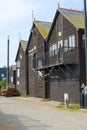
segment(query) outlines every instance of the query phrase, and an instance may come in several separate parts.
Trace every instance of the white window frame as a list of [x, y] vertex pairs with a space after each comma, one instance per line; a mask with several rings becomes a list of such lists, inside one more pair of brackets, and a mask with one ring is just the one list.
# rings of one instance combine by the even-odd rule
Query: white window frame
[[49, 51], [50, 49], [50, 57], [51, 57], [57, 54], [57, 44], [56, 43], [51, 45]]
[[64, 52], [68, 51], [68, 39], [65, 39], [64, 42]]
[[74, 48], [75, 46], [75, 35], [71, 35], [70, 37], [69, 35], [69, 48]]
[[59, 41], [58, 42], [58, 50], [61, 46], [62, 49], [63, 45], [63, 41], [61, 40]]
[[17, 61], [16, 66], [17, 64], [17, 68], [20, 68], [20, 61]]
[[20, 81], [17, 81], [17, 85], [20, 85]]
[[11, 83], [13, 83], [13, 77], [12, 75], [10, 81], [11, 79]]
[[20, 77], [20, 69], [17, 69], [17, 77]]

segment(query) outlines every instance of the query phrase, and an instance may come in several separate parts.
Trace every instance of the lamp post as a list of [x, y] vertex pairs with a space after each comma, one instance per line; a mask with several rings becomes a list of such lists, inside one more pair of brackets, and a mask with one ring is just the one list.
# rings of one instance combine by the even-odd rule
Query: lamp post
[[7, 38], [7, 87], [9, 84], [9, 35]]
[[87, 85], [87, 4], [86, 0], [84, 0], [84, 14], [85, 26], [85, 57], [86, 69], [86, 87]]

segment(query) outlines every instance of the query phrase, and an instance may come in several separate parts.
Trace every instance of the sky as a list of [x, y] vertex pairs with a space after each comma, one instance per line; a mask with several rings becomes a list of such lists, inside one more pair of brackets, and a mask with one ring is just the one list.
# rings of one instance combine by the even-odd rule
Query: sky
[[0, 0], [0, 67], [1, 67], [7, 66], [7, 38], [9, 35], [10, 45], [9, 49], [10, 51], [9, 62], [10, 66], [15, 64], [15, 60], [19, 44], [19, 40], [21, 39], [24, 40], [28, 40], [29, 38], [30, 28], [31, 30], [32, 24], [32, 11], [33, 13], [33, 18], [34, 16], [36, 20], [47, 21], [52, 22], [58, 6], [58, 2], [60, 3], [60, 7], [66, 8], [70, 8], [75, 9], [82, 10], [84, 9], [83, 4], [83, 0], [71, 0], [73, 1], [67, 0]]

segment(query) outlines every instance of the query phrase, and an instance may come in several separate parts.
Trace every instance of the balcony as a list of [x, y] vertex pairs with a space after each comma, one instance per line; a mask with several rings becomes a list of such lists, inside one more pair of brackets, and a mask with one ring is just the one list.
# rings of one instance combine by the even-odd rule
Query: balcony
[[37, 70], [46, 68], [51, 67], [56, 65], [65, 64], [77, 64], [78, 62], [78, 60], [77, 53], [78, 55], [77, 48], [72, 48], [62, 47], [62, 48], [55, 50], [52, 51], [44, 54], [44, 55], [36, 57], [35, 59], [34, 57], [32, 63], [33, 61], [33, 68]]

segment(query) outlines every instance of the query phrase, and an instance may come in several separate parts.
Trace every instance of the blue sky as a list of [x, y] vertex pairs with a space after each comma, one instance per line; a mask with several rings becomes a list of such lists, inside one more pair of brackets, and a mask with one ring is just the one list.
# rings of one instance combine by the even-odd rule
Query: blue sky
[[83, 10], [83, 0], [75, 0], [69, 1], [71, 0], [0, 0], [0, 49], [1, 47], [0, 56], [0, 67], [6, 66], [7, 64], [7, 37], [9, 34], [10, 38], [10, 65], [16, 64], [15, 63], [15, 58], [16, 56], [19, 43], [19, 37], [24, 40], [28, 40], [29, 36], [29, 30], [31, 29], [32, 23], [32, 9], [34, 12], [34, 16], [37, 20], [46, 21], [52, 21], [54, 17], [57, 8], [58, 2], [59, 1], [60, 3], [60, 7], [67, 8], [69, 8]]

